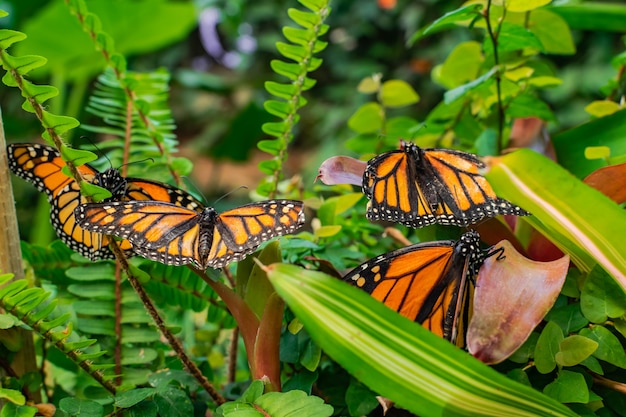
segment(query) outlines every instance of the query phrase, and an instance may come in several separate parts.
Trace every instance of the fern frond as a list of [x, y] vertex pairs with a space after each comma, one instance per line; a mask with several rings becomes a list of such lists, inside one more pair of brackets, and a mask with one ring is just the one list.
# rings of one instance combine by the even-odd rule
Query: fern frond
[[105, 352], [98, 350], [95, 345], [96, 339], [80, 339], [72, 330], [72, 324], [69, 320], [69, 313], [59, 314], [56, 308], [56, 300], [48, 301], [50, 293], [38, 287], [29, 288], [27, 280], [21, 280], [9, 281], [14, 277], [10, 274], [0, 276], [0, 306], [7, 312], [13, 315], [29, 326], [43, 338], [52, 343], [69, 358], [83, 369], [111, 393], [115, 394], [116, 388], [104, 375], [102, 371], [112, 366], [106, 364], [94, 365], [91, 361], [102, 356]]
[[[187, 174], [179, 171], [191, 165], [174, 159], [172, 155], [172, 146], [166, 142], [173, 139], [172, 135], [163, 133], [162, 121], [158, 116], [168, 106], [160, 107], [151, 100], [167, 89], [157, 90], [150, 88], [146, 91], [142, 90], [143, 86], [150, 85], [143, 82], [142, 77], [152, 78], [153, 83], [158, 76], [163, 77], [167, 72], [155, 73], [149, 75], [132, 73], [128, 72], [125, 58], [115, 50], [114, 42], [110, 35], [101, 30], [101, 24], [98, 16], [90, 13], [84, 0], [65, 0], [72, 14], [76, 16], [83, 29], [94, 42], [96, 49], [101, 52], [110, 70], [109, 76], [105, 73], [99, 80], [101, 84], [116, 88], [123, 93], [123, 99], [117, 94], [113, 95], [118, 99], [107, 103], [106, 109], [112, 110], [119, 104], [123, 104], [124, 114], [124, 120], [131, 119], [135, 135], [139, 131], [143, 137], [151, 139], [153, 145], [158, 149], [158, 153], [163, 159], [167, 168], [177, 184], [181, 183], [181, 175]], [[97, 109], [98, 105], [102, 105], [103, 101], [96, 98], [91, 101], [90, 106], [93, 111], [100, 111], [102, 115], [107, 114], [121, 116], [119, 110], [111, 113]], [[125, 134], [120, 136], [126, 139], [123, 149], [129, 149], [131, 137]], [[170, 121], [164, 125], [171, 133], [173, 129], [168, 109], [166, 116]], [[107, 121], [120, 129], [120, 120], [114, 123], [115, 116]], [[159, 99], [156, 103], [166, 103], [164, 99]], [[114, 78], [115, 83], [104, 84]], [[117, 133], [119, 137], [120, 130], [112, 130]], [[151, 96], [149, 92], [158, 92]], [[129, 161], [124, 160], [124, 165]]]
[[[42, 137], [61, 152], [71, 174], [78, 184], [82, 184], [82, 178], [76, 167], [98, 158], [93, 153], [71, 149], [62, 139], [63, 134], [79, 125], [79, 121], [71, 117], [53, 114], [45, 109], [44, 103], [50, 99], [58, 95], [58, 91], [55, 87], [48, 85], [35, 85], [25, 77], [30, 71], [46, 64], [46, 59], [40, 56], [31, 55], [16, 57], [8, 53], [8, 48], [13, 44], [26, 38], [25, 34], [14, 30], [0, 29], [0, 63], [6, 73], [1, 79], [6, 86], [19, 88], [25, 101], [21, 107], [26, 111], [35, 114], [44, 129]], [[2, 11], [5, 16], [6, 12]]]
[[278, 122], [264, 123], [263, 132], [277, 139], [259, 141], [258, 148], [274, 157], [259, 164], [259, 169], [269, 177], [257, 187], [257, 192], [262, 195], [273, 197], [275, 193], [282, 175], [282, 169], [286, 156], [286, 150], [293, 137], [293, 130], [299, 119], [298, 110], [306, 104], [306, 100], [302, 96], [303, 92], [315, 86], [315, 80], [308, 77], [309, 73], [316, 70], [321, 65], [322, 60], [313, 56], [326, 48], [327, 43], [318, 39], [328, 31], [328, 26], [323, 23], [330, 12], [329, 1], [325, 0], [299, 0], [309, 11], [298, 10], [293, 8], [288, 10], [288, 15], [300, 28], [287, 27], [283, 28], [283, 34], [290, 43], [278, 42], [276, 46], [281, 55], [295, 63], [279, 60], [270, 61], [272, 70], [278, 74], [287, 77], [292, 83], [284, 84], [269, 81], [265, 83], [265, 89], [279, 100], [269, 99], [264, 104], [266, 111], [282, 120]]

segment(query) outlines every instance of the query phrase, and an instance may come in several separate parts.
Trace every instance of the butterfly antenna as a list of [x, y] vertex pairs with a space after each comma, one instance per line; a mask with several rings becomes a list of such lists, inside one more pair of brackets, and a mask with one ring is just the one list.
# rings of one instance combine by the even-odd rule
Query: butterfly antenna
[[87, 141], [97, 150], [99, 154], [105, 158], [108, 162], [111, 168], [113, 167], [111, 160], [108, 157], [105, 152], [102, 151], [90, 137], [84, 135], [79, 137], [81, 138], [79, 139], [83, 139]]
[[213, 204], [214, 205], [216, 204], [223, 199], [237, 191], [241, 189], [248, 189], [248, 187], [242, 185], [232, 190], [218, 198]]
[[125, 166], [129, 166], [132, 164], [138, 163], [142, 163], [148, 161], [149, 161], [152, 163], [154, 163], [154, 159], [150, 157], [146, 158], [141, 160], [129, 162], [121, 165], [120, 166], [118, 169], [120, 169]]
[[182, 176], [181, 179], [183, 180], [187, 190], [191, 189], [191, 190], [195, 196], [199, 196], [201, 201], [202, 201], [205, 206], [208, 206], [208, 202], [206, 197], [203, 193], [196, 185], [188, 176]]

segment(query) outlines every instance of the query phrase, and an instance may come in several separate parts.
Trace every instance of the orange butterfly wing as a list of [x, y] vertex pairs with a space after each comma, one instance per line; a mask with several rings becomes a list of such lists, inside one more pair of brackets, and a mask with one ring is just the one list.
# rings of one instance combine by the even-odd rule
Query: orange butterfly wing
[[[46, 194], [51, 205], [51, 222], [59, 238], [73, 250], [92, 260], [113, 259], [114, 255], [108, 247], [110, 241], [110, 237], [84, 230], [76, 225], [74, 210], [80, 205], [88, 202], [82, 197], [78, 186], [73, 179], [62, 172], [65, 163], [56, 149], [50, 146], [41, 144], [12, 144], [7, 147], [10, 168], [17, 175], [34, 184], [38, 190]], [[196, 211], [202, 211], [202, 204], [189, 194], [170, 185], [153, 181], [134, 178], [123, 178], [117, 169], [110, 169], [102, 173], [87, 164], [77, 168], [86, 181], [105, 187], [114, 193], [113, 199], [128, 200], [161, 200], [184, 206]], [[120, 246], [128, 256], [132, 255], [131, 244], [127, 241], [121, 241]]]
[[498, 214], [528, 215], [529, 213], [505, 200], [497, 197], [489, 183], [479, 174], [479, 169], [484, 167], [483, 163], [473, 155], [459, 151], [444, 149], [422, 149], [411, 143], [403, 142], [403, 149], [384, 153], [373, 158], [368, 162], [363, 179], [363, 191], [370, 200], [367, 211], [367, 217], [372, 220], [385, 220], [397, 222], [413, 227], [422, 227], [435, 223], [465, 226], [475, 223], [487, 217], [492, 217]]
[[464, 320], [458, 320], [469, 313], [470, 305], [471, 279], [467, 281], [467, 275], [473, 277], [484, 260], [484, 254], [479, 248], [479, 235], [472, 231], [463, 235], [459, 241], [441, 241], [417, 244], [384, 254], [370, 260], [348, 273], [343, 280], [362, 289], [384, 304], [408, 318], [421, 324], [432, 332], [457, 344], [462, 344], [464, 339], [459, 328]]
[[305, 222], [301, 201], [279, 200], [245, 205], [218, 215], [213, 208], [207, 208], [201, 213], [171, 204], [153, 201], [138, 201], [86, 204], [77, 208], [76, 214], [80, 227], [100, 233], [115, 235], [129, 240], [137, 253], [149, 259], [167, 264], [180, 265], [193, 262], [202, 269], [209, 267], [219, 268], [231, 262], [240, 260], [252, 252], [263, 242], [273, 237], [293, 232]]

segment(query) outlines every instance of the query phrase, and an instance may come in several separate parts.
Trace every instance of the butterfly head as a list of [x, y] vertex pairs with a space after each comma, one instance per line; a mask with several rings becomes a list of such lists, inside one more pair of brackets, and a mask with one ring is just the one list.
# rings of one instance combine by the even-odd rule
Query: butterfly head
[[420, 147], [415, 144], [411, 142], [401, 140], [401, 143], [400, 148], [406, 153], [413, 156], [417, 159], [419, 159], [422, 151]]
[[124, 194], [126, 190], [127, 183], [124, 177], [122, 177], [118, 169], [113, 168], [109, 168], [103, 172], [98, 174], [94, 180], [94, 184], [106, 189], [111, 192], [114, 200], [120, 199]]

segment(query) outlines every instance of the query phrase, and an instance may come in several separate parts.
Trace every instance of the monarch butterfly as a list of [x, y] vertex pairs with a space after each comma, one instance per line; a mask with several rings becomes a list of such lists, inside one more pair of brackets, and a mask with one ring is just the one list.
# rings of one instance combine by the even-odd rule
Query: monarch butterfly
[[446, 240], [415, 244], [383, 254], [364, 263], [344, 276], [342, 280], [362, 289], [384, 304], [408, 318], [421, 324], [432, 332], [460, 346], [464, 344], [464, 331], [471, 308], [471, 297], [476, 276], [485, 259], [493, 254], [480, 249], [480, 235], [473, 230], [463, 234], [458, 241]]
[[244, 205], [218, 214], [215, 209], [208, 207], [201, 212], [167, 203], [155, 201], [136, 201], [86, 204], [78, 206], [75, 211], [78, 224], [83, 228], [97, 233], [112, 234], [129, 240], [138, 255], [166, 264], [177, 265], [193, 263], [203, 270], [209, 267], [220, 268], [231, 262], [241, 260], [254, 251], [263, 242], [273, 237], [291, 233], [304, 223], [303, 202], [288, 200], [273, 200]]
[[369, 200], [366, 216], [371, 220], [387, 220], [418, 228], [438, 222], [447, 225], [466, 226], [499, 214], [530, 215], [526, 211], [503, 199], [497, 197], [489, 183], [479, 173], [479, 169], [486, 167], [478, 158], [471, 154], [454, 150], [427, 148], [423, 149], [412, 143], [401, 141], [401, 149], [384, 153], [369, 160], [363, 175], [363, 191]]
[[[34, 184], [39, 191], [46, 194], [51, 205], [51, 222], [59, 238], [73, 250], [92, 260], [113, 259], [114, 255], [109, 248], [110, 238], [101, 234], [89, 232], [77, 227], [73, 210], [80, 204], [88, 202], [81, 196], [78, 184], [73, 179], [62, 172], [65, 163], [56, 149], [50, 146], [39, 144], [12, 144], [7, 147], [10, 170], [18, 176]], [[111, 200], [160, 200], [169, 202], [195, 210], [202, 210], [202, 204], [187, 193], [164, 183], [136, 178], [124, 178], [117, 169], [111, 168], [101, 173], [89, 165], [83, 165], [77, 168], [85, 180], [109, 190], [112, 194]], [[132, 255], [131, 244], [125, 240], [119, 245], [128, 255]]]

